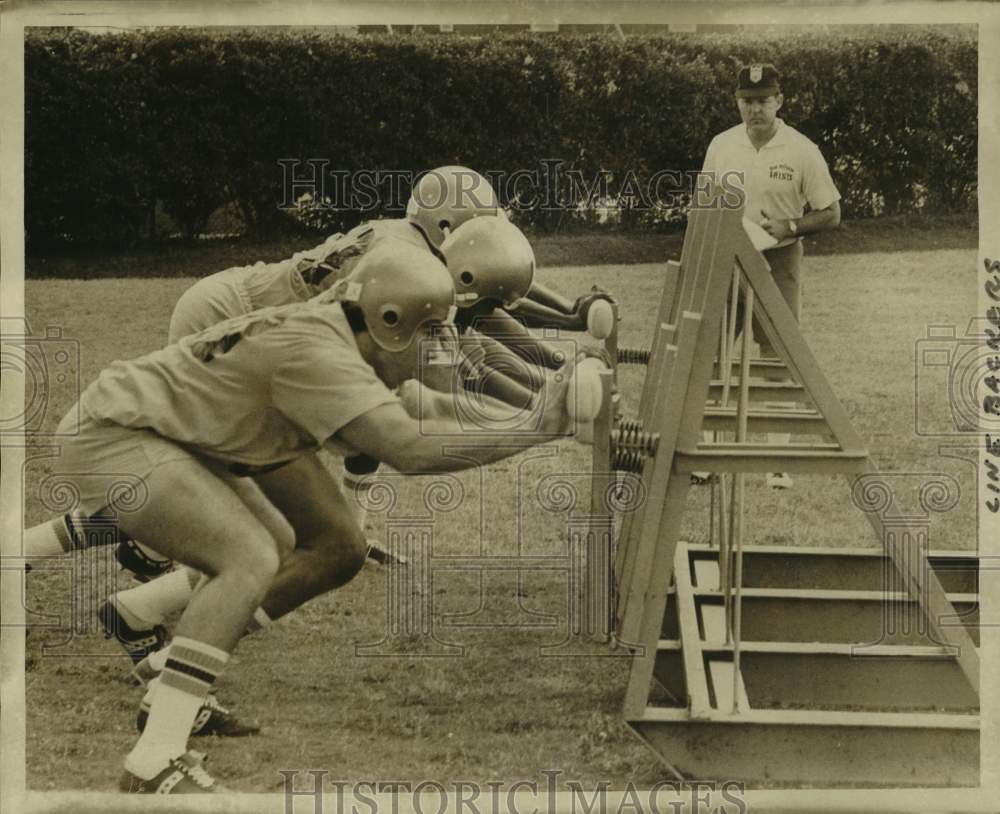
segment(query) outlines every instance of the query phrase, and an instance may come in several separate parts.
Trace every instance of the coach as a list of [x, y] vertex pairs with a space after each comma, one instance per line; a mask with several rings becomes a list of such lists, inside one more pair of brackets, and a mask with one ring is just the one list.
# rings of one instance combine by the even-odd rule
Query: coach
[[[775, 282], [795, 316], [799, 318], [802, 293], [801, 276], [802, 236], [837, 227], [840, 222], [840, 196], [819, 148], [809, 139], [777, 116], [783, 104], [779, 73], [772, 64], [752, 64], [739, 69], [735, 96], [742, 123], [715, 136], [707, 149], [703, 170], [718, 179], [725, 173], [738, 173], [745, 195], [745, 216], [762, 227], [779, 242], [764, 253]], [[754, 338], [760, 346], [762, 358], [778, 358], [762, 327], [754, 320]], [[785, 472], [768, 475], [768, 485], [774, 488], [789, 488], [793, 483]], [[770, 443], [787, 443], [789, 436], [769, 436]]]

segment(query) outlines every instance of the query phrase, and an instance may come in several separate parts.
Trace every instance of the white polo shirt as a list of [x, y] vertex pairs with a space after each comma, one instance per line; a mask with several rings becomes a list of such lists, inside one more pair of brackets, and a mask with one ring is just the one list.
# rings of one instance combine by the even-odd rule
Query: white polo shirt
[[[745, 124], [741, 123], [715, 136], [708, 147], [703, 170], [714, 174], [720, 182], [722, 174], [732, 170], [742, 174], [745, 196], [745, 217], [758, 224], [766, 217], [773, 219], [797, 219], [803, 216], [806, 203], [814, 210], [825, 209], [841, 197], [833, 182], [826, 162], [817, 146], [808, 138], [778, 118], [775, 136], [758, 151], [751, 142]], [[777, 245], [786, 245], [794, 242], [795, 238], [788, 238]], [[732, 179], [729, 184], [739, 183], [738, 179]]]

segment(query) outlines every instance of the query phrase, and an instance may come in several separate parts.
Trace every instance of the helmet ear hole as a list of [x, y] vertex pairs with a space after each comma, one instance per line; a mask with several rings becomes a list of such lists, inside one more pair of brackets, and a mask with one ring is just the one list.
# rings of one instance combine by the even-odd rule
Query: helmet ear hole
[[467, 286], [471, 286], [474, 281], [474, 276], [471, 271], [466, 270], [460, 273], [460, 279], [463, 284]]
[[380, 310], [381, 319], [386, 326], [394, 327], [400, 322], [400, 315], [397, 306], [389, 304], [385, 304]]

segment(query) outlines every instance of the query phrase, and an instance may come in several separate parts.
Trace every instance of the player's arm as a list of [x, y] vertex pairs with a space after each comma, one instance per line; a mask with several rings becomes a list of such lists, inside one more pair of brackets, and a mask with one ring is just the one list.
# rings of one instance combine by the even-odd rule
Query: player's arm
[[525, 389], [531, 395], [543, 386], [545, 379], [545, 370], [516, 354], [506, 345], [486, 335], [470, 330], [461, 336], [461, 345], [464, 361], [467, 367], [464, 373], [471, 389], [488, 394], [508, 404], [524, 405]]
[[460, 393], [466, 390], [492, 397], [520, 409], [532, 404], [535, 392], [541, 388], [545, 379], [545, 372], [516, 356], [504, 345], [469, 329], [460, 338], [459, 352], [451, 364], [423, 364], [418, 377], [422, 384], [442, 393]]
[[459, 421], [459, 401], [466, 398], [476, 398], [476, 410], [485, 417], [500, 420], [511, 418], [510, 405], [489, 396], [479, 394], [471, 395], [464, 391], [450, 392], [435, 390], [416, 380], [409, 380], [400, 387], [398, 393], [401, 402], [408, 415], [420, 421], [436, 420]]
[[554, 328], [575, 331], [586, 331], [586, 319], [577, 310], [567, 313], [529, 299], [521, 301], [513, 311], [526, 327], [533, 328]]
[[541, 284], [537, 280], [533, 280], [526, 296], [527, 300], [556, 312], [568, 315], [574, 311], [574, 303], [551, 289]]
[[[469, 331], [461, 336], [461, 350], [457, 366], [442, 368], [426, 365], [421, 372], [421, 383], [435, 391], [456, 396], [459, 400], [477, 398], [477, 406], [485, 397], [501, 402], [503, 407], [513, 407], [519, 411], [534, 409], [540, 392], [544, 387], [549, 395], [555, 383], [562, 378], [556, 370], [541, 368], [514, 355], [505, 345], [474, 331]], [[597, 357], [610, 367], [610, 361], [604, 348], [585, 347], [578, 350], [577, 361], [589, 356]], [[565, 370], [565, 365], [557, 370]]]
[[[469, 433], [458, 420], [454, 396], [424, 390], [431, 396], [426, 407], [429, 417], [416, 418], [410, 415], [401, 403], [381, 405], [352, 420], [336, 433], [337, 438], [361, 452], [385, 463], [404, 474], [414, 474], [460, 470], [498, 461], [524, 451], [526, 435], [522, 431], [491, 434]], [[528, 436], [532, 445], [557, 439], [565, 435], [568, 421], [565, 409], [565, 388], [556, 387], [542, 415], [538, 433]], [[477, 405], [477, 415], [484, 424], [491, 415], [501, 422], [512, 417], [509, 408], [494, 402]], [[461, 448], [461, 454], [447, 454], [446, 447]]]
[[[525, 322], [528, 327], [541, 328], [562, 328], [581, 332], [590, 330], [591, 326], [589, 321], [591, 308], [598, 302], [616, 303], [614, 296], [609, 292], [596, 285], [588, 293], [580, 296], [573, 302], [571, 313], [560, 318], [551, 318], [543, 311], [529, 302], [524, 302], [516, 311], [518, 317], [525, 318]], [[534, 313], [524, 310], [525, 306], [536, 309]]]
[[531, 363], [550, 369], [559, 369], [566, 362], [565, 354], [552, 346], [532, 336], [528, 330], [520, 321], [501, 309], [496, 309], [488, 316], [477, 320], [473, 326], [478, 332], [494, 339], [503, 344], [520, 357]]

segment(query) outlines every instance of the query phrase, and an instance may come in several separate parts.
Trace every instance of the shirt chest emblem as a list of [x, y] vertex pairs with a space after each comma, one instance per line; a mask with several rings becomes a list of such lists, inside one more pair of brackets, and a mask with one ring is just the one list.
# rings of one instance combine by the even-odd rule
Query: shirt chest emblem
[[769, 166], [769, 179], [777, 181], [794, 181], [795, 177], [795, 169], [784, 163], [777, 163]]

